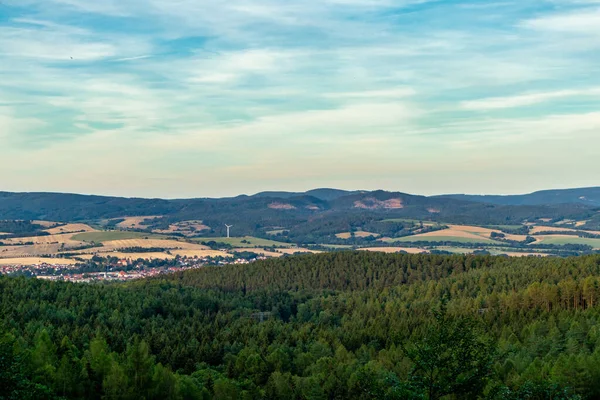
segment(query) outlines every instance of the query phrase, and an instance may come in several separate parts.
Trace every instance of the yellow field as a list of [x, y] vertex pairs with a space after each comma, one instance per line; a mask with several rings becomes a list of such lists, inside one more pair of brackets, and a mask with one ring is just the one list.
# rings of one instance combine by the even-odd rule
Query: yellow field
[[195, 235], [197, 231], [198, 232], [205, 230], [210, 230], [210, 226], [204, 225], [202, 221], [194, 220], [184, 221], [173, 224], [170, 225], [168, 229], [159, 229], [151, 231], [154, 233], [166, 234], [179, 233], [189, 236]]
[[425, 249], [418, 248], [400, 247], [373, 247], [369, 248], [361, 248], [357, 250], [362, 251], [378, 252], [389, 253], [398, 253], [404, 251], [410, 254], [419, 254], [427, 252]]
[[170, 250], [171, 254], [160, 252], [146, 252], [136, 253], [114, 252], [98, 252], [78, 255], [77, 257], [85, 259], [90, 259], [95, 255], [102, 257], [116, 257], [122, 259], [127, 259], [136, 260], [140, 258], [143, 259], [173, 259], [178, 255], [182, 257], [194, 258], [195, 257], [201, 258], [208, 257], [233, 257], [232, 255], [222, 251], [214, 250]]
[[142, 248], [154, 248], [175, 249], [198, 250], [206, 250], [209, 248], [203, 245], [173, 240], [149, 239], [125, 239], [123, 240], [115, 240], [103, 242], [103, 247], [86, 249], [81, 251], [83, 253], [92, 253], [100, 251], [112, 251], [125, 248], [139, 247]]
[[535, 234], [547, 232], [573, 232], [577, 233], [580, 232], [598, 235], [600, 235], [600, 231], [580, 230], [575, 230], [577, 229], [559, 227], [545, 226], [535, 226], [530, 230], [530, 234]]
[[185, 257], [192, 258], [197, 256], [198, 258], [209, 257], [232, 257], [232, 255], [226, 252], [218, 250], [206, 249], [179, 249], [175, 250], [171, 250], [171, 254], [178, 255]]
[[67, 233], [84, 232], [95, 232], [96, 230], [86, 224], [76, 223], [71, 224], [67, 224], [65, 225], [44, 230], [52, 235], [57, 234]]
[[45, 263], [49, 264], [62, 265], [72, 265], [77, 263], [77, 261], [69, 259], [57, 258], [51, 258], [26, 257], [22, 258], [16, 258], [0, 259], [0, 265], [37, 265]]
[[322, 253], [322, 251], [306, 249], [307, 248], [278, 248], [277, 251], [283, 254], [289, 254], [306, 253], [310, 253], [317, 254]]
[[[357, 231], [353, 233], [355, 237], [363, 238], [373, 236], [377, 237], [380, 234], [363, 231]], [[342, 232], [344, 233], [340, 233], [336, 234], [336, 237], [342, 239], [348, 239], [352, 237], [351, 232]]]
[[4, 246], [0, 247], [0, 258], [8, 258], [23, 257], [38, 256], [56, 254], [58, 253], [60, 248], [61, 248], [61, 244], [40, 244], [38, 245], [14, 246]]
[[36, 245], [47, 244], [64, 244], [71, 247], [76, 246], [83, 244], [83, 242], [70, 239], [73, 235], [70, 233], [63, 234], [57, 234], [44, 236], [17, 238], [6, 239], [2, 242], [9, 245], [11, 244], [15, 244], [32, 242]]
[[525, 235], [518, 235], [506, 234], [498, 230], [475, 226], [457, 225], [448, 225], [449, 229], [440, 230], [417, 235], [409, 237], [414, 238], [441, 237], [452, 237], [469, 239], [482, 240], [484, 242], [493, 240], [491, 238], [492, 231], [499, 234], [503, 233], [506, 239], [518, 241], [524, 241], [527, 236]]
[[232, 251], [239, 252], [248, 252], [269, 257], [282, 257], [284, 253], [274, 252], [269, 251], [259, 248], [236, 248]]
[[149, 219], [157, 218], [161, 218], [163, 216], [140, 216], [136, 217], [121, 217], [125, 220], [116, 225], [116, 226], [120, 228], [127, 229], [143, 229], [147, 227], [142, 224], [144, 220]]

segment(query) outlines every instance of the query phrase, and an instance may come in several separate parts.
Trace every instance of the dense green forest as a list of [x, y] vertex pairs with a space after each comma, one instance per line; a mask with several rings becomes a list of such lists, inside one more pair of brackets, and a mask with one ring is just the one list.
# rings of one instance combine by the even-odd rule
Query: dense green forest
[[0, 277], [0, 399], [477, 399], [600, 399], [600, 255], [569, 258], [512, 258], [481, 256], [389, 255], [378, 253], [341, 252], [267, 260], [243, 266], [210, 267], [151, 279], [112, 285], [62, 283], [23, 278]]

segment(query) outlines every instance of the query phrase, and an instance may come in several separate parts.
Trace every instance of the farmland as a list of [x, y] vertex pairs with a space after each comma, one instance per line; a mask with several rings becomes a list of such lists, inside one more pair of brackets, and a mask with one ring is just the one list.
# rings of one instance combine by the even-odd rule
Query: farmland
[[592, 238], [583, 238], [575, 236], [569, 235], [542, 235], [535, 237], [539, 240], [535, 243], [538, 244], [563, 245], [570, 244], [574, 244], [587, 245], [591, 246], [596, 249], [600, 249], [600, 239]]
[[348, 239], [352, 237], [357, 237], [361, 238], [370, 237], [376, 237], [380, 235], [377, 233], [361, 231], [356, 231], [354, 232], [345, 232], [336, 234], [336, 237], [342, 239]]
[[266, 239], [248, 236], [242, 237], [232, 237], [228, 238], [224, 237], [206, 237], [193, 239], [194, 241], [199, 242], [209, 242], [213, 241], [219, 243], [224, 243], [231, 246], [236, 247], [242, 248], [263, 247], [292, 247], [292, 245], [287, 243]]
[[99, 243], [108, 241], [117, 240], [137, 239], [144, 238], [166, 238], [166, 236], [151, 234], [140, 232], [118, 231], [99, 231], [95, 232], [90, 232], [82, 233], [74, 235], [71, 239], [76, 241], [89, 242], [95, 242]]

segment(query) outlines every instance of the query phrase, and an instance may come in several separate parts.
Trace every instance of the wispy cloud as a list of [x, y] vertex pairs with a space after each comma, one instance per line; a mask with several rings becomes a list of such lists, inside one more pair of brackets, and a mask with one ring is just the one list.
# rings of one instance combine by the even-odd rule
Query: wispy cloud
[[586, 98], [589, 96], [600, 97], [600, 88], [588, 88], [590, 89], [570, 90], [564, 90], [549, 92], [535, 93], [504, 97], [488, 98], [475, 100], [465, 101], [461, 103], [463, 108], [469, 110], [493, 110], [528, 106], [558, 99], [573, 97]]

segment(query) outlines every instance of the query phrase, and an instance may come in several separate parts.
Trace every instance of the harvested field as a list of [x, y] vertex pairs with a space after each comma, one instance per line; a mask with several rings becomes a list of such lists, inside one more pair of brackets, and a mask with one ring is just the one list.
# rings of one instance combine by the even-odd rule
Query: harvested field
[[453, 232], [451, 236], [443, 236], [443, 232], [438, 232], [438, 236], [430, 235], [418, 235], [405, 237], [393, 240], [400, 242], [451, 242], [472, 244], [477, 243], [498, 244], [499, 242], [477, 236], [470, 237], [464, 236], [457, 236]]
[[163, 252], [152, 252], [130, 253], [114, 251], [116, 252], [102, 252], [78, 255], [77, 257], [88, 259], [92, 258], [95, 255], [102, 257], [116, 257], [122, 259], [136, 260], [139, 259], [173, 259], [178, 255], [182, 257], [194, 258], [195, 257], [201, 258], [210, 257], [233, 257], [232, 255], [225, 252], [213, 250], [171, 250], [171, 255]]
[[205, 249], [179, 249], [175, 250], [171, 250], [172, 255], [179, 255], [183, 257], [193, 258], [197, 256], [198, 258], [209, 257], [232, 257], [232, 255], [226, 252], [217, 250]]
[[506, 239], [518, 241], [524, 241], [527, 236], [525, 235], [517, 235], [505, 234], [498, 230], [491, 229], [477, 226], [459, 225], [448, 225], [448, 229], [440, 230], [412, 236], [405, 237], [397, 240], [407, 242], [424, 240], [433, 241], [453, 241], [469, 243], [499, 243], [491, 238], [492, 231], [498, 234], [504, 234]]
[[54, 228], [47, 229], [44, 231], [53, 234], [71, 233], [80, 232], [95, 232], [96, 230], [86, 224], [75, 223], [73, 224], [68, 224], [61, 226], [54, 227]]
[[116, 226], [120, 228], [127, 229], [144, 229], [147, 227], [143, 223], [145, 220], [157, 218], [162, 218], [162, 216], [139, 216], [135, 217], [120, 217], [125, 220], [116, 225]]
[[118, 249], [121, 248], [140, 247], [144, 248], [159, 247], [170, 249], [180, 249], [205, 250], [209, 248], [199, 244], [183, 242], [184, 241], [155, 239], [126, 239], [124, 240], [116, 240], [103, 242], [104, 248], [114, 248]]
[[77, 261], [71, 259], [57, 258], [46, 258], [30, 257], [25, 258], [18, 258], [0, 259], [0, 265], [27, 265], [27, 266], [44, 264], [65, 265], [73, 265], [77, 263]]
[[[355, 233], [354, 231], [354, 236], [360, 238], [370, 237], [372, 236], [376, 237], [380, 236], [379, 234], [370, 232], [362, 231], [356, 231]], [[351, 232], [342, 232], [344, 233], [340, 233], [336, 234], [336, 237], [342, 239], [349, 239], [353, 236]]]
[[43, 236], [16, 238], [6, 239], [2, 242], [8, 245], [17, 244], [32, 243], [36, 245], [43, 244], [63, 244], [68, 245], [72, 247], [82, 245], [81, 241], [76, 240], [72, 239], [72, 234], [67, 233], [65, 234], [58, 234]]
[[196, 235], [200, 232], [204, 230], [210, 230], [210, 226], [204, 225], [202, 221], [197, 221], [193, 220], [191, 221], [184, 221], [173, 224], [170, 225], [168, 229], [161, 229], [153, 230], [154, 233], [167, 234], [179, 233], [187, 236], [191, 236]]
[[142, 239], [147, 237], [149, 239], [155, 239], [168, 238], [165, 236], [140, 232], [111, 231], [97, 231], [95, 232], [89, 232], [77, 234], [72, 236], [72, 240], [90, 242], [102, 242], [116, 240], [138, 239]]
[[236, 248], [232, 251], [239, 252], [248, 252], [269, 257], [275, 257], [275, 258], [284, 256], [283, 255], [283, 253], [277, 252], [273, 252], [269, 251], [259, 248]]
[[40, 244], [36, 245], [14, 246], [4, 246], [0, 247], [0, 258], [12, 258], [21, 257], [42, 256], [56, 254], [58, 253], [62, 246], [61, 244]]
[[322, 253], [322, 251], [315, 250], [311, 250], [306, 248], [283, 248], [281, 249], [276, 249], [277, 252], [284, 254], [288, 254], [307, 253], [311, 253], [315, 254]]
[[411, 254], [418, 254], [425, 253], [428, 251], [421, 248], [399, 247], [372, 247], [368, 248], [361, 248], [357, 250], [362, 251], [380, 252], [389, 253], [398, 253], [402, 251]]
[[265, 239], [248, 236], [243, 237], [232, 237], [228, 238], [224, 237], [207, 237], [190, 239], [198, 243], [203, 242], [207, 242], [214, 241], [218, 243], [222, 243], [229, 244], [234, 247], [244, 247], [248, 248], [265, 247], [269, 247], [273, 246], [278, 247], [293, 247], [293, 245], [286, 243]]

